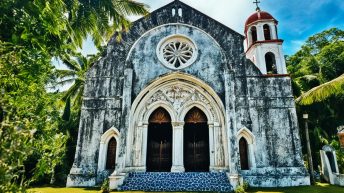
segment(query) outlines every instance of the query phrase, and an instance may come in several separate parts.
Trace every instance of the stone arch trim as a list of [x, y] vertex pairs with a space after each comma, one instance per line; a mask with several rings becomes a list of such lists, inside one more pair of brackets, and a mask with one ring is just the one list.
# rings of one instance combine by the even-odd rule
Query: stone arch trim
[[241, 137], [244, 137], [246, 140], [248, 144], [254, 144], [255, 142], [255, 138], [251, 131], [245, 127], [241, 129], [237, 132], [237, 140], [239, 141]]
[[183, 121], [187, 113], [194, 107], [196, 107], [200, 109], [206, 115], [208, 122], [208, 124], [213, 124], [215, 119], [216, 121], [218, 116], [219, 115], [214, 116], [215, 114], [215, 112], [210, 112], [212, 111], [208, 109], [209, 105], [205, 104], [204, 102], [196, 101], [189, 101], [183, 106], [178, 117], [179, 122], [180, 121]]
[[171, 118], [171, 121], [174, 122], [177, 118], [177, 113], [170, 104], [165, 101], [157, 101], [147, 106], [146, 110], [141, 112], [140, 115], [143, 119], [142, 123], [148, 124], [150, 115], [157, 109], [160, 107], [164, 108], [169, 114]]
[[[225, 109], [223, 104], [221, 100], [218, 96], [216, 92], [208, 85], [201, 80], [190, 75], [184, 73], [178, 72], [174, 72], [161, 77], [151, 82], [152, 83], [140, 92], [132, 104], [132, 108], [130, 112], [130, 117], [133, 117], [135, 113], [140, 112], [141, 115], [146, 115], [143, 121], [147, 122], [149, 115], [147, 117], [147, 113], [141, 112], [150, 109], [152, 109], [149, 111], [153, 112], [155, 108], [162, 107], [164, 106], [171, 116], [172, 121], [182, 121], [181, 116], [177, 116], [177, 113], [182, 112], [186, 108], [191, 108], [195, 106], [201, 107], [201, 109], [208, 107], [212, 107], [210, 104], [213, 103], [213, 109], [204, 111], [209, 115], [208, 119], [213, 120], [217, 118], [220, 120], [216, 120], [224, 125], [224, 119]], [[190, 99], [193, 101], [180, 104], [177, 103], [184, 102], [179, 99]], [[172, 104], [177, 104], [178, 106], [177, 110], [172, 108]], [[191, 92], [182, 88], [189, 88], [193, 90]], [[188, 98], [182, 98], [189, 94]], [[177, 93], [171, 93], [171, 91], [175, 91]], [[195, 94], [191, 96], [192, 92], [195, 92]], [[211, 117], [210, 114], [217, 115]], [[176, 94], [175, 97], [171, 95]]]
[[[107, 55], [116, 54], [118, 64], [124, 64], [126, 63], [127, 54], [139, 38], [146, 32], [157, 27], [168, 23], [172, 24], [175, 23], [193, 26], [198, 28], [204, 31], [216, 40], [220, 44], [223, 49], [228, 62], [234, 63], [240, 63], [243, 57], [234, 61], [229, 60], [236, 50], [232, 48], [240, 48], [244, 39], [243, 35], [231, 29], [219, 22], [211, 18], [186, 4], [179, 1], [174, 1], [152, 12], [148, 15], [139, 19], [134, 22], [128, 33], [122, 33], [122, 41], [118, 42], [117, 39], [118, 34], [117, 33], [112, 36], [107, 48]], [[172, 9], [176, 7], [177, 3], [183, 10], [183, 17], [170, 17]], [[94, 73], [98, 73], [96, 70], [104, 68], [105, 62], [96, 62], [88, 73], [89, 76]], [[195, 22], [194, 17], [201, 18]], [[245, 50], [240, 49], [240, 53]], [[130, 67], [131, 63], [126, 65]], [[205, 22], [198, 22], [203, 21]]]
[[114, 127], [112, 127], [106, 131], [101, 137], [100, 140], [100, 144], [98, 160], [98, 173], [104, 171], [106, 166], [107, 154], [108, 144], [111, 138], [114, 137], [117, 143], [116, 152], [116, 160], [118, 160], [118, 154], [120, 147], [119, 138], [120, 140], [120, 133], [118, 129]]
[[255, 168], [256, 168], [255, 153], [255, 143], [256, 145], [255, 137], [251, 131], [245, 127], [242, 127], [237, 133], [237, 143], [239, 148], [239, 142], [241, 138], [244, 138], [246, 141], [248, 145], [248, 157], [249, 167], [250, 169]]
[[214, 161], [214, 165], [220, 165], [224, 167], [228, 166], [228, 147], [226, 138], [227, 136], [225, 121], [225, 109], [221, 100], [212, 88], [202, 81], [188, 74], [178, 72], [174, 72], [161, 77], [160, 77], [154, 81], [139, 93], [132, 105], [129, 117], [129, 125], [127, 137], [126, 164], [126, 168], [134, 167], [136, 171], [140, 168], [144, 170], [145, 166], [148, 123], [149, 116], [157, 108], [162, 107], [168, 111], [171, 117], [172, 123], [184, 124], [184, 118], [187, 112], [193, 107], [197, 107], [205, 113], [208, 119], [208, 123], [212, 130], [217, 132], [217, 142], [220, 144], [215, 144], [214, 147], [219, 155], [218, 156], [220, 161]]

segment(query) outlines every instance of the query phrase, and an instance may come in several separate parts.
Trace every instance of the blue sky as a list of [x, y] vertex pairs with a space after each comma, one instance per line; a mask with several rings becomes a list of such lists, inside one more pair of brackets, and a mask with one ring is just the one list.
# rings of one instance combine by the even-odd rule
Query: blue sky
[[[260, 6], [262, 10], [269, 12], [279, 21], [278, 29], [280, 38], [285, 40], [284, 45], [284, 52], [289, 55], [294, 54], [308, 37], [314, 34], [333, 27], [344, 29], [344, 0], [260, 0], [261, 2]], [[245, 21], [255, 10], [255, 6], [252, 2], [254, 0], [180, 0], [183, 2], [197, 9], [222, 23], [243, 35]], [[136, 0], [146, 4], [150, 7], [150, 11], [152, 11], [172, 1], [173, 0]], [[82, 49], [83, 54], [91, 54], [96, 52], [91, 40], [88, 39], [84, 44], [83, 51]], [[138, 17], [131, 17], [131, 20], [136, 20]]]

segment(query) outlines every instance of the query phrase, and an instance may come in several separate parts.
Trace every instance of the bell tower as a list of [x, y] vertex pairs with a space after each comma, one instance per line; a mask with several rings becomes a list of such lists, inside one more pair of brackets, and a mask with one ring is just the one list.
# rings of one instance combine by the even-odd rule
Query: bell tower
[[244, 45], [247, 58], [251, 60], [260, 70], [264, 74], [287, 74], [286, 65], [282, 47], [283, 42], [284, 41], [278, 38], [278, 33], [277, 29], [278, 21], [270, 14], [264, 11], [261, 11], [258, 5], [258, 0], [253, 3], [257, 4], [256, 12], [251, 15], [247, 20], [245, 24], [245, 36]]

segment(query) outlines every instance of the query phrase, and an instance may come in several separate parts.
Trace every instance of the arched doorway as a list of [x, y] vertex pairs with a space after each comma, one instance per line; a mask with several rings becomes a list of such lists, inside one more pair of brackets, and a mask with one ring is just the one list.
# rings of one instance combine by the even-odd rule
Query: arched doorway
[[209, 130], [207, 122], [207, 118], [205, 114], [198, 108], [194, 107], [186, 115], [184, 121], [185, 121], [184, 130], [184, 166], [186, 172], [200, 172], [209, 171]]
[[116, 153], [117, 143], [115, 138], [113, 136], [108, 143], [107, 155], [106, 168], [110, 170], [115, 169], [116, 159]]
[[243, 137], [239, 140], [239, 144], [240, 160], [241, 170], [249, 170], [248, 153], [248, 144], [245, 138]]
[[147, 153], [147, 172], [170, 172], [172, 165], [172, 129], [171, 118], [168, 112], [163, 108], [159, 107], [150, 115], [148, 129]]

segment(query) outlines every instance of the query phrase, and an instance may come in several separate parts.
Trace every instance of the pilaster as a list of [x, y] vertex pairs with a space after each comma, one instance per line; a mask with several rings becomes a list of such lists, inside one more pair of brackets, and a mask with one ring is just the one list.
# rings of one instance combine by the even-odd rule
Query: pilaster
[[184, 146], [184, 122], [174, 122], [172, 123], [173, 131], [173, 145], [172, 152], [173, 150], [172, 157], [172, 165], [171, 172], [183, 172], [185, 171], [184, 164], [183, 159], [184, 161], [184, 154], [183, 150]]

